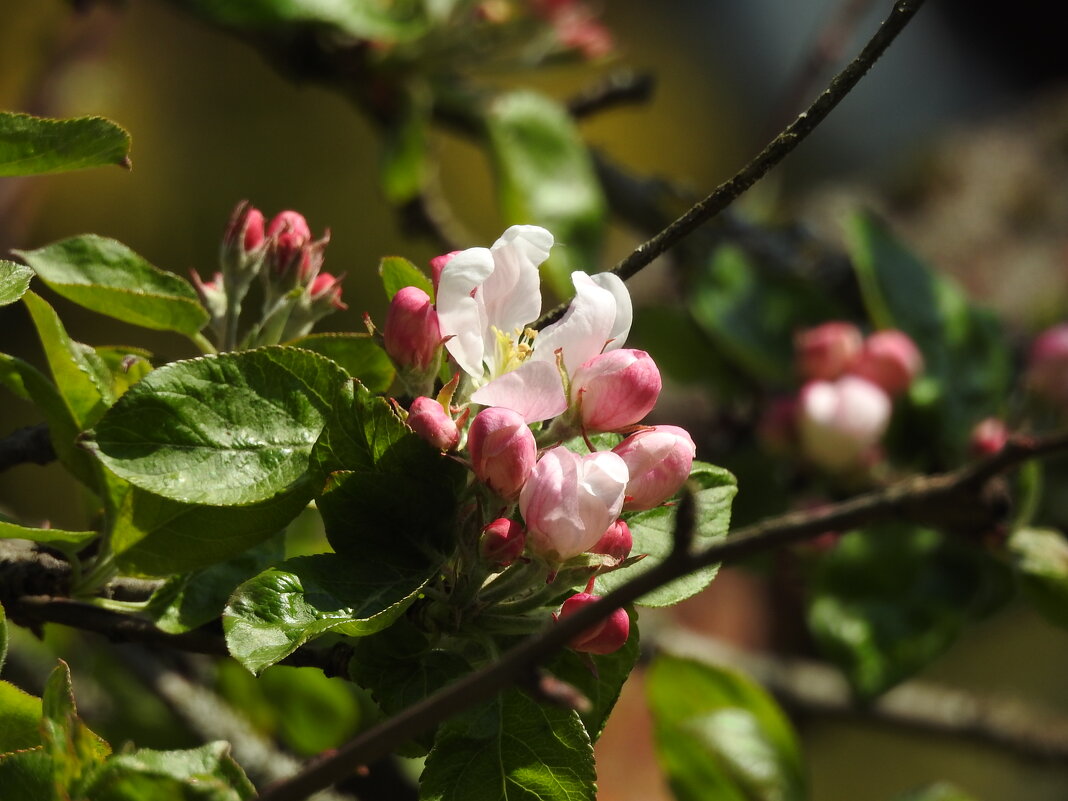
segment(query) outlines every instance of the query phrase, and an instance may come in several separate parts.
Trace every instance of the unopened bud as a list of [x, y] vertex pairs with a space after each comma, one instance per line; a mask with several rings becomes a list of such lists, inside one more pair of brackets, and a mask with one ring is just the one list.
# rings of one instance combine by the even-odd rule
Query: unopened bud
[[419, 397], [412, 401], [406, 423], [422, 438], [440, 451], [450, 451], [456, 447], [460, 438], [460, 432], [457, 424], [437, 400], [427, 397]]
[[331, 310], [344, 310], [349, 307], [341, 300], [342, 294], [341, 277], [337, 277], [327, 272], [320, 272], [313, 280], [309, 288], [310, 300], [315, 307], [327, 312]]
[[392, 299], [383, 331], [385, 351], [401, 367], [423, 370], [433, 367], [440, 353], [441, 339], [437, 313], [426, 292], [410, 285], [398, 291]]
[[311, 232], [307, 222], [303, 215], [295, 211], [287, 210], [279, 213], [271, 221], [267, 229], [267, 237], [273, 239], [274, 245], [274, 264], [280, 269], [284, 269], [294, 260], [298, 253], [311, 239]]
[[880, 387], [860, 377], [847, 374], [834, 382], [811, 381], [802, 388], [799, 398], [799, 431], [801, 446], [806, 457], [819, 466], [834, 471], [841, 471], [858, 465], [882, 437], [889, 423], [891, 412], [891, 399]]
[[490, 407], [482, 411], [473, 419], [468, 433], [467, 446], [475, 474], [498, 494], [507, 499], [514, 499], [527, 481], [535, 465], [537, 448], [533, 434], [519, 413], [500, 407]]
[[1029, 385], [1038, 395], [1055, 404], [1068, 403], [1068, 323], [1063, 323], [1048, 329], [1035, 339], [1030, 350], [1027, 377]]
[[225, 316], [227, 303], [224, 278], [221, 272], [216, 272], [210, 281], [202, 281], [199, 275], [195, 270], [191, 270], [191, 279], [203, 305], [208, 311], [212, 318], [213, 323], [219, 321]]
[[874, 333], [865, 340], [862, 351], [848, 372], [866, 379], [882, 389], [891, 396], [896, 396], [906, 391], [914, 379], [923, 371], [924, 365], [923, 357], [911, 338], [903, 332], [896, 330], [887, 330]]
[[572, 402], [579, 412], [583, 427], [591, 431], [613, 431], [637, 423], [651, 411], [657, 402], [662, 385], [659, 371], [653, 359], [645, 351], [629, 349], [616, 349], [593, 357], [580, 366], [572, 376], [571, 391]]
[[434, 288], [435, 292], [437, 292], [439, 284], [441, 273], [447, 263], [455, 256], [462, 251], [451, 251], [451, 252], [437, 256], [431, 259], [429, 263], [431, 270], [432, 284]]
[[863, 337], [858, 327], [848, 322], [832, 321], [797, 333], [794, 340], [798, 372], [805, 379], [833, 380], [839, 377], [848, 370], [861, 353], [863, 345]]
[[678, 426], [663, 425], [641, 430], [629, 436], [613, 449], [627, 465], [630, 477], [626, 489], [624, 510], [647, 510], [655, 507], [672, 497], [682, 486], [688, 478], [696, 452], [696, 447], [688, 432]]
[[975, 426], [970, 435], [969, 449], [972, 455], [979, 457], [992, 455], [1001, 451], [1009, 437], [1009, 431], [1004, 422], [997, 418], [991, 417], [983, 420]]
[[613, 559], [618, 564], [625, 560], [630, 554], [633, 544], [632, 534], [626, 522], [621, 519], [612, 524], [596, 544], [589, 549], [591, 553], [607, 555]]
[[249, 254], [261, 246], [264, 240], [264, 228], [265, 222], [264, 215], [247, 201], [241, 201], [235, 208], [228, 223], [223, 239], [224, 258], [227, 253], [233, 253], [239, 249], [245, 254]]
[[505, 518], [498, 518], [486, 526], [483, 530], [480, 542], [480, 554], [485, 561], [495, 565], [506, 566], [518, 559], [525, 549], [526, 539], [526, 533], [522, 525], [515, 521]]
[[[574, 637], [569, 643], [569, 647], [577, 651], [601, 655], [613, 653], [625, 645], [629, 636], [630, 620], [625, 609], [616, 609], [609, 616]], [[576, 613], [581, 609], [600, 600], [600, 597], [589, 593], [577, 593], [564, 601], [557, 619], [561, 620]]]

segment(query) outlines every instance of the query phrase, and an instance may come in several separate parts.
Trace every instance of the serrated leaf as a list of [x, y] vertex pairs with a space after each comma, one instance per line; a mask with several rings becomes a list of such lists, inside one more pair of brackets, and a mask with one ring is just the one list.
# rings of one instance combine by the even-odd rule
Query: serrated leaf
[[271, 568], [239, 586], [227, 604], [222, 618], [229, 652], [251, 671], [257, 673], [284, 658], [305, 642], [328, 632], [358, 637], [372, 634], [388, 626], [415, 600], [423, 586], [436, 572], [438, 565], [421, 560], [406, 563], [395, 558], [354, 562], [332, 554], [318, 554], [288, 560], [277, 567]]
[[85, 725], [77, 715], [69, 669], [65, 661], [59, 660], [58, 666], [53, 670], [46, 682], [42, 699], [42, 737], [45, 751], [53, 759], [55, 786], [63, 798], [68, 793], [76, 798], [82, 785], [110, 753], [109, 745]]
[[384, 257], [379, 263], [379, 272], [388, 300], [392, 300], [396, 293], [408, 286], [413, 286], [423, 290], [433, 301], [434, 297], [434, 289], [430, 278], [410, 261], [402, 257]]
[[420, 780], [421, 801], [595, 801], [596, 791], [593, 749], [577, 712], [539, 704], [516, 690], [510, 691], [455, 718], [441, 726]]
[[498, 184], [502, 214], [508, 224], [538, 224], [552, 231], [557, 243], [548, 261], [541, 267], [543, 276], [557, 296], [565, 298], [574, 294], [570, 276], [573, 270], [595, 271], [605, 228], [606, 204], [587, 149], [572, 118], [561, 105], [549, 98], [531, 91], [518, 91], [500, 95], [489, 108], [486, 123]]
[[369, 334], [343, 333], [320, 333], [307, 336], [288, 343], [293, 346], [313, 351], [329, 358], [345, 370], [349, 376], [358, 380], [372, 393], [381, 393], [387, 391], [393, 382], [395, 375], [394, 365], [385, 352]]
[[784, 714], [766, 692], [740, 673], [668, 654], [659, 654], [648, 673], [646, 687], [654, 720], [657, 755], [677, 801], [702, 801], [712, 798], [722, 801], [801, 801], [806, 797], [804, 771], [798, 741]]
[[820, 650], [843, 670], [860, 698], [873, 698], [922, 668], [947, 649], [970, 621], [985, 615], [1005, 601], [1012, 583], [1007, 568], [992, 556], [969, 544], [931, 530], [900, 524], [889, 524], [845, 534], [831, 552], [824, 554], [810, 583], [809, 625]]
[[143, 749], [114, 756], [94, 775], [85, 795], [95, 801], [234, 801], [245, 801], [256, 796], [255, 789], [230, 754], [230, 744], [217, 740], [195, 749], [168, 751]]
[[275, 346], [172, 363], [153, 371], [121, 397], [96, 426], [91, 444], [104, 464], [120, 477], [145, 490], [180, 502], [213, 505], [246, 505], [261, 502], [294, 488], [306, 475], [309, 455], [346, 376], [333, 362], [308, 350]]
[[1014, 569], [1024, 593], [1031, 603], [1045, 618], [1059, 626], [1068, 627], [1068, 542], [1060, 532], [1050, 529], [1023, 528], [1013, 532], [1008, 542], [1008, 548], [1012, 558]]
[[62, 801], [56, 793], [53, 777], [53, 761], [42, 747], [29, 750], [0, 755], [0, 785], [11, 798], [21, 801]]
[[[0, 754], [33, 748], [41, 746], [41, 738], [42, 704], [41, 699], [27, 693], [6, 681], [0, 681]], [[4, 661], [0, 653], [0, 666]]]
[[85, 235], [71, 238], [31, 251], [16, 251], [53, 291], [84, 307], [132, 324], [152, 329], [174, 331], [190, 336], [195, 334], [211, 319], [191, 284], [183, 278], [155, 267], [120, 242], [95, 235]]
[[8, 305], [19, 300], [28, 289], [33, 276], [33, 271], [23, 265], [0, 259], [0, 306]]
[[[675, 504], [671, 504], [645, 511], [623, 515], [631, 531], [633, 539], [632, 555], [649, 554], [643, 560], [626, 569], [603, 574], [596, 579], [596, 593], [603, 595], [640, 573], [663, 561], [672, 551], [676, 512]], [[729, 529], [732, 501], [737, 491], [735, 479], [728, 471], [707, 463], [694, 462], [690, 479], [695, 489], [695, 515], [694, 547], [699, 548], [727, 535]], [[639, 605], [657, 607], [672, 605], [692, 596], [707, 587], [718, 571], [718, 565], [712, 565], [678, 579], [647, 594], [638, 601]]]
[[57, 529], [46, 529], [27, 527], [0, 520], [0, 539], [23, 539], [38, 543], [70, 555], [82, 550], [91, 540], [98, 536], [97, 532], [89, 531], [68, 531]]
[[101, 117], [85, 117], [66, 119], [49, 119], [18, 113], [0, 112], [0, 177], [54, 173], [110, 165], [129, 166], [130, 139], [128, 133], [114, 123]]

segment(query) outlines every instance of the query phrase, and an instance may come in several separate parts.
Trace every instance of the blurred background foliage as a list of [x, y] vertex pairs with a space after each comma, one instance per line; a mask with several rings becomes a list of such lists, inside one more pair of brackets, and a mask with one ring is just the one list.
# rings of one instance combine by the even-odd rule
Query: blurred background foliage
[[[345, 274], [346, 311], [327, 319], [329, 330], [361, 330], [364, 311], [381, 321], [386, 307], [375, 268], [382, 255], [398, 254], [423, 264], [438, 252], [432, 243], [409, 236], [378, 188], [381, 143], [372, 125], [338, 94], [281, 77], [249, 47], [159, 0], [97, 5], [80, 17], [60, 0], [5, 0], [5, 24], [0, 29], [0, 108], [52, 116], [105, 115], [133, 134], [133, 171], [97, 170], [20, 182], [0, 178], [0, 250], [33, 247], [87, 231], [119, 239], [158, 266], [180, 273], [214, 271], [221, 233], [233, 204], [245, 197], [269, 214], [289, 207], [305, 214], [315, 232], [332, 231], [325, 269]], [[1028, 333], [1064, 317], [1068, 255], [1068, 96], [1058, 91], [1066, 63], [1036, 0], [996, 18], [962, 0], [928, 7], [867, 79], [785, 165], [741, 201], [741, 218], [785, 230], [794, 254], [811, 247], [845, 252], [844, 219], [861, 207], [876, 209], [913, 249], [1003, 316], [1007, 359], [1017, 359]], [[637, 175], [652, 178], [678, 208], [731, 174], [804, 102], [793, 84], [807, 53], [839, 1], [676, 0], [667, 6], [633, 0], [605, 0], [602, 17], [617, 39], [617, 56], [604, 62], [481, 76], [498, 86], [533, 87], [563, 101], [621, 66], [653, 74], [657, 87], [650, 101], [607, 110], [580, 122], [585, 140]], [[752, 250], [721, 249], [683, 297], [702, 331], [673, 312], [678, 276], [660, 263], [631, 282], [640, 312], [632, 343], [653, 353], [671, 379], [659, 415], [704, 432], [702, 456], [721, 464], [732, 441], [721, 432], [733, 398], [752, 389], [730, 364], [742, 363], [772, 387], [790, 383], [788, 358], [768, 360], [793, 334], [796, 292], [813, 292], [805, 280], [750, 287]], [[802, 714], [794, 720], [801, 732], [815, 799], [885, 798], [929, 781], [948, 778], [980, 799], [1060, 800], [1068, 793], [1065, 766], [1030, 764], [965, 743], [912, 739], [882, 728]], [[966, 629], [948, 652], [920, 675], [984, 692], [1015, 695], [1068, 714], [1068, 640], [1033, 613], [1013, 605]], [[257, 683], [229, 664], [215, 678], [220, 692], [248, 715], [256, 729], [302, 755], [342, 741], [372, 712], [358, 691], [309, 671], [276, 667]], [[757, 572], [726, 570], [707, 593], [681, 606], [675, 620], [747, 647], [805, 651], [798, 563], [786, 558]], [[81, 655], [72, 664], [82, 713], [108, 740], [180, 748], [197, 740], [141, 682], [128, 680], [120, 653], [57, 628], [47, 636]], [[603, 801], [667, 798], [653, 764], [641, 697], [642, 676], [634, 675], [598, 749]], [[435, 132], [432, 144], [443, 194], [474, 244], [490, 243], [502, 228], [487, 157], [462, 135]], [[78, 491], [58, 466], [26, 466], [0, 475], [0, 505], [23, 520], [79, 529], [88, 512], [71, 501]], [[177, 337], [136, 331], [84, 312], [50, 294], [73, 336], [85, 342], [145, 345], [166, 360], [194, 354]], [[746, 520], [779, 510], [791, 488], [789, 470], [768, 480], [767, 460], [738, 451], [730, 465], [743, 479], [736, 514]], [[51, 658], [31, 636], [20, 631], [7, 672], [34, 692]], [[42, 363], [25, 311], [18, 303], [0, 310], [6, 352]], [[613, 222], [599, 268], [609, 267], [645, 237]], [[35, 421], [31, 410], [4, 395], [1, 434]], [[846, 56], [878, 23], [884, 4], [853, 3], [864, 12]], [[816, 293], [806, 308], [815, 321], [841, 315], [840, 299]], [[702, 280], [756, 300], [724, 309], [720, 291], [702, 291]], [[746, 472], [763, 478], [761, 495], [747, 494]], [[820, 574], [834, 581], [834, 564]]]

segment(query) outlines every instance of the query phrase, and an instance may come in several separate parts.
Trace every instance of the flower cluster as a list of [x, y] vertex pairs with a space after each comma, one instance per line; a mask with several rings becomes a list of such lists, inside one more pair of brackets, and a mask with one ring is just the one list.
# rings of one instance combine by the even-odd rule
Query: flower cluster
[[[396, 363], [405, 386], [418, 395], [409, 406], [407, 421], [413, 430], [441, 451], [453, 452], [471, 466], [474, 490], [495, 518], [479, 528], [481, 556], [495, 571], [523, 559], [545, 565], [551, 576], [577, 561], [595, 572], [623, 566], [631, 552], [632, 534], [621, 513], [651, 509], [669, 500], [688, 478], [695, 455], [694, 441], [678, 426], [641, 426], [662, 391], [659, 369], [647, 352], [623, 347], [633, 318], [629, 294], [623, 282], [613, 274], [572, 273], [575, 297], [561, 319], [535, 332], [542, 305], [539, 270], [553, 246], [552, 234], [536, 226], [514, 226], [489, 248], [474, 248], [437, 257], [430, 265], [435, 298], [417, 287], [405, 287], [393, 297], [382, 334], [386, 351]], [[573, 643], [578, 650], [605, 654], [625, 643], [629, 618], [622, 612], [596, 632]], [[445, 359], [453, 378], [436, 398], [428, 397]], [[594, 596], [584, 593], [564, 604], [563, 616]], [[593, 444], [594, 434], [615, 434], [598, 449]]]

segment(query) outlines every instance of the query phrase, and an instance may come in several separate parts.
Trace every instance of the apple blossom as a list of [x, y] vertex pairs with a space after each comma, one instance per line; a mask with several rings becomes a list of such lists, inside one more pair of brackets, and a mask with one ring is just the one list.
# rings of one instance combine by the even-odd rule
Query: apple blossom
[[579, 367], [571, 378], [571, 399], [586, 431], [614, 431], [639, 422], [655, 407], [662, 385], [659, 370], [651, 357], [644, 351], [629, 349], [618, 349], [594, 356]]
[[528, 544], [533, 552], [551, 562], [561, 562], [587, 551], [597, 543], [615, 521], [621, 511], [628, 478], [627, 466], [617, 454], [606, 451], [580, 455], [558, 446], [545, 452], [538, 461], [520, 493], [519, 508], [527, 527]]
[[482, 558], [494, 565], [507, 566], [516, 560], [524, 552], [526, 541], [526, 533], [521, 524], [507, 518], [498, 518], [484, 527], [480, 542], [480, 554]]
[[401, 289], [395, 294], [390, 304], [383, 332], [384, 346], [387, 353], [399, 366], [423, 371], [435, 366], [441, 345], [438, 316], [426, 292], [414, 286], [409, 286]]
[[475, 474], [494, 491], [503, 497], [510, 500], [515, 498], [528, 480], [535, 465], [537, 449], [533, 433], [519, 414], [509, 409], [492, 407], [483, 410], [473, 419], [468, 432], [467, 446]]
[[820, 466], [833, 471], [841, 471], [856, 466], [880, 439], [888, 426], [891, 413], [891, 400], [884, 390], [866, 379], [852, 375], [845, 375], [834, 382], [812, 381], [803, 387], [799, 395], [798, 418], [799, 434], [802, 451], [810, 460]]
[[878, 386], [893, 397], [906, 391], [911, 383], [923, 370], [924, 364], [923, 357], [911, 338], [903, 332], [896, 330], [883, 330], [870, 335], [864, 342], [862, 350], [849, 370], [850, 373], [866, 379]]
[[445, 266], [453, 257], [462, 251], [452, 251], [433, 258], [428, 262], [431, 270], [432, 284], [436, 294], [439, 286], [441, 273]]
[[798, 372], [806, 379], [832, 380], [838, 378], [850, 368], [862, 351], [864, 339], [859, 328], [851, 323], [840, 321], [832, 321], [797, 333], [794, 340]]
[[589, 548], [589, 552], [609, 556], [619, 563], [626, 559], [629, 555], [633, 545], [633, 539], [629, 527], [625, 521], [618, 519], [608, 529], [598, 542]]
[[[629, 637], [630, 621], [626, 610], [620, 608], [613, 611], [610, 615], [579, 634], [569, 642], [569, 647], [577, 651], [601, 655], [612, 653], [623, 647]], [[583, 608], [600, 600], [600, 597], [586, 592], [573, 595], [564, 601], [557, 619], [562, 619], [574, 614]]]
[[1005, 445], [1009, 438], [1009, 432], [1005, 422], [995, 417], [990, 417], [984, 419], [974, 427], [970, 435], [969, 448], [971, 454], [979, 457], [992, 455], [1000, 451]]
[[625, 439], [612, 450], [625, 461], [630, 477], [626, 488], [624, 509], [638, 511], [654, 508], [674, 495], [688, 478], [696, 452], [696, 447], [688, 432], [677, 426], [661, 425], [640, 430]]
[[441, 404], [433, 398], [422, 396], [414, 399], [411, 404], [406, 422], [419, 436], [441, 451], [450, 451], [456, 447], [460, 438], [460, 431], [456, 423]]
[[1068, 403], [1068, 323], [1062, 323], [1048, 329], [1036, 338], [1029, 351], [1028, 382], [1033, 391], [1045, 399], [1054, 403]]

